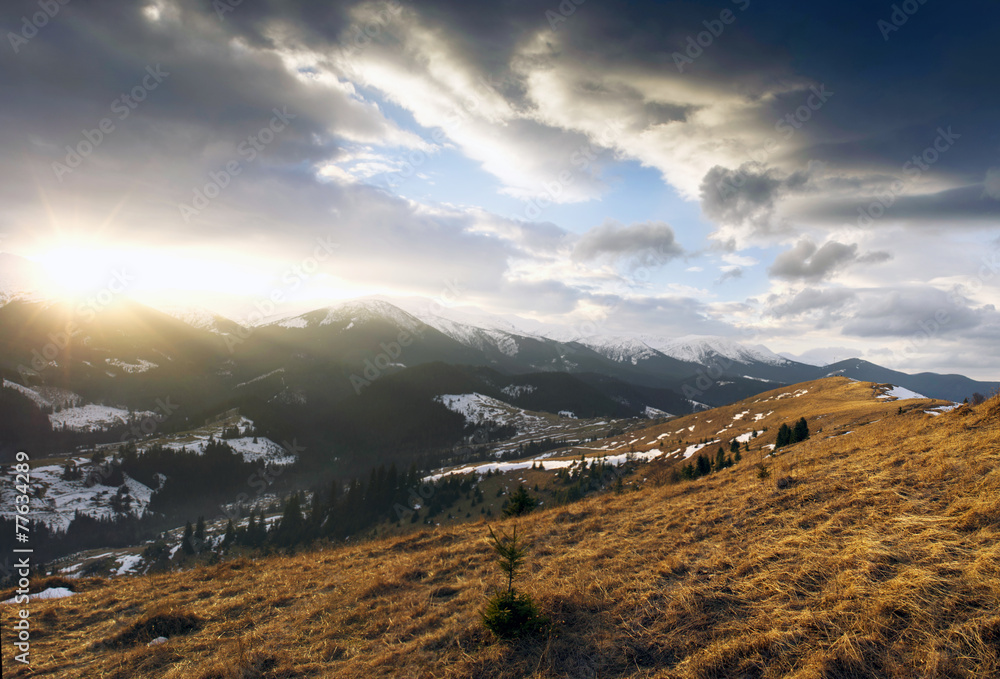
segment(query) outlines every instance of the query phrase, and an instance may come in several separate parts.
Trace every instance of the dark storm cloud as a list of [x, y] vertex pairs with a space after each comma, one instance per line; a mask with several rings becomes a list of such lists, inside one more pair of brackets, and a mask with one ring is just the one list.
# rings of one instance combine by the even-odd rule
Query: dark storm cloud
[[[567, 200], [590, 200], [609, 188], [600, 175], [612, 156], [654, 169], [685, 198], [698, 200], [720, 240], [738, 246], [749, 236], [772, 244], [798, 237], [799, 243], [773, 260], [771, 274], [793, 283], [824, 281], [843, 269], [887, 262], [887, 252], [864, 253], [823, 228], [859, 224], [859, 208], [905, 233], [892, 273], [881, 273], [890, 292], [807, 289], [772, 302], [776, 315], [819, 315], [856, 337], [899, 336], [944, 304], [931, 289], [893, 289], [908, 252], [931, 249], [954, 228], [998, 225], [1000, 96], [995, 67], [1000, 61], [997, 3], [928, 3], [887, 39], [877, 25], [891, 13], [891, 3], [771, 1], [581, 3], [564, 13], [559, 2], [424, 0], [418, 2], [242, 2], [221, 17], [211, 0], [116, 1], [74, 0], [15, 53], [7, 37], [0, 47], [0, 185], [4, 186], [0, 231], [31, 236], [62, 216], [113, 236], [212, 245], [222, 249], [263, 248], [292, 261], [317, 238], [331, 233], [341, 247], [329, 273], [437, 292], [444, 277], [460, 278], [482, 300], [561, 314], [591, 303], [613, 306], [615, 323], [711, 333], [731, 330], [700, 300], [600, 294], [600, 282], [565, 283], [539, 268], [561, 258], [667, 261], [685, 254], [666, 223], [602, 224], [576, 242], [559, 225], [512, 222], [480, 210], [424, 205], [394, 197], [336, 172], [338, 162], [364, 146], [406, 151], [425, 145], [429, 129], [447, 130], [440, 147], [462, 153], [499, 180], [499, 191], [522, 197], [541, 192], [584, 145], [604, 155], [561, 190]], [[972, 338], [995, 331], [994, 311], [955, 304], [945, 333]], [[177, 211], [234, 159], [242, 169], [203, 210], [186, 222]], [[296, 116], [250, 163], [237, 149], [266, 125], [276, 107]], [[115, 127], [69, 175], [57, 177], [52, 169], [107, 117]], [[142, 82], [149, 67], [170, 73], [126, 118], [117, 118], [112, 105]], [[445, 121], [475, 88], [493, 94], [461, 133]], [[38, 10], [36, 0], [13, 0], [0, 6], [1, 35], [21, 31], [22, 17]], [[679, 71], [676, 57], [726, 9], [735, 16]], [[905, 169], [915, 156], [926, 159], [942, 128], [960, 136], [916, 177]], [[509, 263], [520, 259], [538, 280], [513, 280]], [[815, 86], [836, 93], [819, 108], [806, 105]], [[365, 81], [363, 65], [388, 76], [382, 82]], [[597, 140], [609, 122], [620, 123], [614, 135]], [[867, 267], [864, 273], [876, 280], [883, 267]], [[869, 208], [883, 196], [882, 217]]]
[[577, 242], [572, 255], [575, 260], [582, 261], [592, 260], [607, 256], [613, 259], [632, 258], [642, 265], [647, 266], [663, 264], [683, 255], [685, 250], [677, 243], [673, 229], [667, 224], [660, 222], [646, 222], [626, 226], [611, 220], [590, 230]]
[[890, 253], [880, 251], [858, 255], [858, 244], [845, 244], [831, 240], [818, 247], [814, 242], [808, 239], [802, 239], [792, 248], [778, 255], [769, 270], [770, 275], [780, 278], [792, 279], [819, 280], [828, 277], [838, 269], [852, 263], [863, 263], [870, 264], [888, 261], [891, 257]]
[[884, 184], [881, 189], [869, 190], [850, 198], [828, 198], [817, 196], [795, 206], [794, 213], [797, 217], [818, 223], [855, 225], [864, 228], [876, 225], [902, 222], [917, 228], [926, 227], [938, 227], [945, 221], [951, 226], [974, 228], [990, 227], [1000, 224], [1000, 204], [991, 198], [982, 184], [950, 189], [921, 195], [901, 195], [893, 191], [892, 184]]
[[769, 233], [781, 229], [773, 220], [776, 203], [783, 196], [789, 193], [804, 190], [809, 178], [805, 173], [794, 173], [785, 177], [775, 170], [761, 168], [757, 163], [748, 163], [735, 170], [716, 166], [705, 175], [701, 187], [701, 204], [705, 214], [720, 223], [736, 225], [749, 225], [754, 232]]

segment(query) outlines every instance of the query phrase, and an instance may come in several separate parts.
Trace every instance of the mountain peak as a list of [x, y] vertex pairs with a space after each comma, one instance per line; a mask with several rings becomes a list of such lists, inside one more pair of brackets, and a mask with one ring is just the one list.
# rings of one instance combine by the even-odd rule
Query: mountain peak
[[649, 338], [643, 337], [647, 344], [669, 356], [692, 363], [708, 364], [717, 360], [721, 357], [741, 364], [763, 363], [775, 366], [789, 365], [791, 361], [778, 355], [761, 345], [744, 345], [728, 338], [713, 336], [689, 335], [674, 339]]
[[286, 328], [314, 328], [339, 323], [347, 323], [346, 329], [351, 328], [356, 323], [364, 323], [380, 320], [387, 321], [405, 330], [413, 332], [419, 330], [423, 324], [419, 319], [387, 301], [380, 299], [369, 298], [352, 300], [340, 304], [318, 309], [296, 316], [275, 321], [269, 324]]

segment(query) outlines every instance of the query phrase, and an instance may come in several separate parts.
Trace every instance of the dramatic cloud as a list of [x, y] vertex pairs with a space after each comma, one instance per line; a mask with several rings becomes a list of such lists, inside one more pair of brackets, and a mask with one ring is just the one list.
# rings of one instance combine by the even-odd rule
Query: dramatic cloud
[[769, 270], [771, 275], [779, 278], [792, 279], [817, 280], [827, 278], [837, 270], [852, 262], [863, 263], [877, 263], [891, 260], [891, 255], [886, 252], [874, 252], [859, 256], [857, 244], [845, 244], [831, 240], [818, 247], [810, 239], [801, 239], [793, 248], [778, 255]]
[[769, 234], [782, 229], [774, 220], [776, 203], [782, 196], [794, 191], [802, 191], [809, 178], [803, 173], [796, 173], [782, 178], [776, 170], [765, 169], [754, 163], [746, 163], [736, 170], [731, 170], [718, 166], [712, 168], [705, 176], [701, 185], [701, 203], [706, 215], [723, 225], [748, 226], [753, 234]]
[[[577, 323], [595, 313], [614, 331], [740, 335], [744, 330], [793, 353], [881, 337], [903, 340], [940, 307], [950, 315], [934, 341], [898, 360], [939, 370], [979, 357], [978, 372], [1000, 371], [993, 347], [1000, 282], [990, 259], [1000, 225], [1000, 174], [996, 134], [1000, 89], [991, 86], [1000, 57], [995, 3], [973, 3], [960, 12], [929, 2], [886, 43], [876, 26], [887, 10], [867, 3], [731, 2], [552, 3], [371, 0], [211, 3], [200, 0], [90, 0], [71, 3], [26, 38], [22, 21], [38, 4], [10, 1], [0, 6], [4, 106], [0, 107], [0, 249], [29, 256], [81, 244], [110, 250], [197, 254], [226, 271], [252, 260], [251, 286], [229, 286], [252, 298], [266, 293], [324, 238], [338, 247], [298, 292], [321, 304], [361, 291], [433, 295], [458, 280], [466, 303], [544, 321]], [[725, 9], [734, 16], [705, 47], [688, 48]], [[214, 280], [197, 267], [177, 265], [175, 277], [190, 286]], [[947, 300], [955, 289], [968, 290], [959, 305]]]
[[584, 261], [607, 257], [614, 259], [631, 258], [643, 266], [653, 266], [666, 263], [684, 254], [684, 249], [676, 242], [674, 231], [669, 225], [659, 222], [648, 222], [625, 226], [613, 221], [609, 221], [588, 231], [578, 242], [573, 251], [572, 256], [575, 260]]

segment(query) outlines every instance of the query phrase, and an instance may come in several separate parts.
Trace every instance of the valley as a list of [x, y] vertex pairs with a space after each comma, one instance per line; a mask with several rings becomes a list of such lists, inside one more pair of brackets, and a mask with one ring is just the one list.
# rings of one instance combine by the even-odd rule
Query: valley
[[[344, 545], [317, 544], [293, 555], [234, 552], [215, 565], [196, 558], [179, 570], [125, 578], [72, 577], [80, 567], [36, 584], [52, 590], [69, 582], [70, 596], [32, 603], [44, 621], [37, 651], [59, 663], [64, 676], [88, 676], [117, 667], [146, 676], [213, 676], [225, 666], [276, 677], [290, 671], [335, 676], [398, 676], [398, 672], [437, 672], [443, 676], [560, 676], [588, 670], [621, 677], [664, 676], [906, 675], [930, 667], [959, 676], [988, 676], [1000, 668], [997, 645], [997, 499], [1000, 495], [1000, 402], [996, 397], [975, 407], [916, 397], [893, 386], [834, 377], [773, 390], [725, 407], [677, 418], [602, 440], [546, 452], [527, 463], [438, 471], [475, 481], [494, 517], [460, 517], [467, 504], [457, 503], [431, 525], [388, 522]], [[530, 568], [523, 583], [553, 620], [558, 633], [536, 641], [494, 643], [480, 630], [478, 612], [493, 581], [483, 537], [487, 524], [517, 524], [528, 539]], [[111, 642], [121, 629], [142, 627], [152, 614], [191, 618], [161, 646]], [[602, 489], [567, 503], [553, 501], [568, 473], [583, 475], [617, 456], [626, 470], [607, 473]], [[749, 448], [738, 463], [689, 480], [676, 472], [702, 451], [728, 450], [733, 441]], [[522, 484], [543, 503], [528, 515], [504, 519], [498, 502]], [[809, 439], [774, 450], [777, 429], [802, 417], [808, 422]], [[83, 612], [95, 605], [115, 611], [115, 620], [84, 623]], [[129, 554], [96, 554], [124, 573], [131, 571]], [[77, 652], [51, 653], [49, 642]]]

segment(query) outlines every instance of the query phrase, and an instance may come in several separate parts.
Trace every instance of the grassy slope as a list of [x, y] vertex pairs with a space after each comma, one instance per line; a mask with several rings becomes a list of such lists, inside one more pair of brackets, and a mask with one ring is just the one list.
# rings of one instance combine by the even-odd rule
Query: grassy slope
[[[801, 385], [811, 393], [799, 398], [773, 399], [782, 389], [747, 400], [754, 412], [776, 410], [763, 443], [773, 440], [776, 422], [807, 416], [815, 437], [768, 461], [773, 477], [757, 479], [756, 452], [733, 469], [692, 482], [603, 495], [531, 515], [518, 521], [533, 546], [522, 585], [557, 623], [554, 635], [535, 641], [496, 644], [479, 624], [478, 614], [491, 587], [498, 583], [482, 523], [470, 523], [289, 557], [235, 562], [173, 574], [90, 582], [82, 593], [61, 601], [32, 603], [34, 668], [12, 672], [11, 612], [4, 610], [4, 676], [99, 677], [584, 677], [1000, 677], [1000, 398], [932, 418], [916, 409], [898, 416], [898, 407], [929, 406], [928, 402], [874, 402], [871, 386], [836, 378]], [[200, 616], [201, 628], [154, 647], [113, 641], [156, 614]], [[694, 439], [714, 432], [745, 406], [733, 406], [660, 425], [662, 432], [695, 422]], [[794, 478], [789, 488], [778, 489], [775, 478]], [[824, 439], [851, 424], [854, 433]]]

